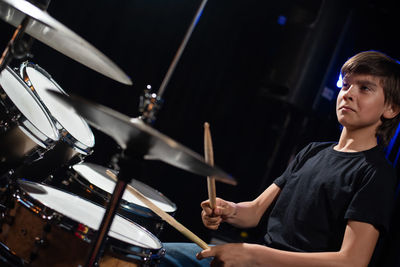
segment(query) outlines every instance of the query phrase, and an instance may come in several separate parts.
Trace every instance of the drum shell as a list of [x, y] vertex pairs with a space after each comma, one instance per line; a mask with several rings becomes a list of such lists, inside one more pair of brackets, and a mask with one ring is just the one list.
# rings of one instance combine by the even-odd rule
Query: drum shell
[[[63, 267], [84, 265], [90, 253], [91, 243], [95, 237], [96, 231], [81, 223], [74, 221], [54, 210], [45, 206], [31, 197], [23, 190], [17, 189], [13, 189], [12, 200], [8, 203], [11, 208], [4, 214], [1, 226], [0, 241], [16, 255], [31, 266], [52, 266]], [[138, 247], [110, 237], [105, 242], [105, 250], [100, 259], [99, 264], [106, 267], [119, 266], [129, 267], [146, 265], [151, 266], [163, 255], [164, 251], [153, 251], [148, 248]], [[153, 259], [150, 259], [149, 255], [152, 255]]]
[[64, 173], [71, 165], [76, 164], [82, 161], [87, 156], [77, 152], [74, 148], [63, 142], [58, 142], [52, 149], [43, 154], [40, 159], [20, 166], [16, 169], [13, 175], [15, 177], [37, 182], [43, 182], [47, 180], [52, 176], [57, 175], [57, 173]]
[[[111, 194], [103, 190], [94, 184], [90, 183], [87, 179], [74, 170], [72, 165], [65, 173], [59, 172], [58, 175], [54, 175], [45, 181], [45, 183], [75, 194], [102, 206], [106, 206], [111, 197]], [[142, 226], [156, 236], [159, 237], [164, 227], [165, 223], [161, 218], [152, 211], [146, 207], [135, 204], [122, 199], [120, 206], [117, 211], [118, 214], [133, 221]], [[174, 217], [175, 211], [167, 213]], [[82, 163], [92, 166], [98, 166], [94, 164]], [[175, 204], [171, 203], [172, 206], [176, 208]]]
[[[21, 128], [15, 123], [7, 123], [6, 127], [0, 126], [1, 130], [0, 137], [0, 174], [4, 174], [4, 173], [21, 165], [24, 161], [28, 160], [33, 161], [41, 157], [41, 155], [47, 150], [41, 147], [25, 134]], [[5, 121], [0, 118], [3, 123]]]
[[[40, 102], [13, 70], [7, 67], [0, 75], [4, 75], [4, 80], [0, 79], [0, 174], [16, 167], [24, 162], [31, 162], [40, 158], [45, 152], [53, 147], [59, 137], [58, 132], [52, 120]], [[52, 131], [52, 138], [46, 135], [27, 118], [23, 114], [13, 101], [7, 94], [7, 91], [14, 90], [19, 93], [23, 93], [24, 97], [28, 96], [36, 108], [36, 112], [41, 111], [43, 120]], [[12, 88], [8, 88], [10, 82], [9, 77], [12, 77]]]
[[[18, 126], [18, 120], [20, 116], [17, 112], [13, 112], [6, 108], [5, 99], [0, 98], [0, 162], [4, 163], [7, 161], [11, 162], [15, 162], [22, 158], [26, 155], [31, 151], [39, 146], [39, 145], [26, 135]], [[0, 84], [0, 93], [3, 93], [2, 89]], [[1, 94], [2, 97], [6, 97], [6, 95]]]

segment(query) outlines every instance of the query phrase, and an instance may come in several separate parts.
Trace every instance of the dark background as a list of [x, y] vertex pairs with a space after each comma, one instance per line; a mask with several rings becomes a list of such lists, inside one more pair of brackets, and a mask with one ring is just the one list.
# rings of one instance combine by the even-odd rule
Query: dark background
[[[270, 1], [210, 0], [207, 5], [163, 96], [165, 101], [154, 125], [156, 129], [197, 152], [203, 155], [203, 122], [210, 122], [216, 164], [237, 179], [239, 185], [233, 186], [217, 183], [217, 196], [236, 202], [253, 199], [283, 171], [291, 156], [310, 141], [336, 141], [340, 132], [334, 109], [340, 66], [355, 53], [366, 50], [379, 50], [395, 58], [400, 58], [398, 30], [398, 10], [391, 1], [292, 0]], [[49, 72], [65, 91], [104, 105], [132, 117], [137, 117], [139, 98], [147, 84], [158, 89], [201, 1], [197, 0], [130, 0], [62, 1], [52, 0], [48, 9], [49, 14], [80, 35], [109, 57], [132, 78], [133, 86], [126, 86], [101, 75], [36, 41], [31, 49], [34, 56], [31, 60]], [[207, 198], [206, 179], [158, 162], [145, 162], [141, 177], [135, 177], [163, 193], [177, 205], [176, 219], [208, 242], [214, 237], [230, 241], [257, 241], [262, 234], [263, 226], [244, 232], [226, 227], [214, 234], [202, 227], [200, 216], [200, 202]], [[85, 160], [109, 167], [112, 156], [119, 151], [116, 144], [109, 136], [93, 129], [96, 139], [94, 153]], [[168, 225], [160, 237], [161, 241], [188, 241]], [[14, 29], [2, 21], [0, 25], [3, 48], [11, 36]], [[395, 161], [398, 149], [397, 141], [387, 152], [390, 160]], [[13, 61], [15, 67], [19, 62]]]

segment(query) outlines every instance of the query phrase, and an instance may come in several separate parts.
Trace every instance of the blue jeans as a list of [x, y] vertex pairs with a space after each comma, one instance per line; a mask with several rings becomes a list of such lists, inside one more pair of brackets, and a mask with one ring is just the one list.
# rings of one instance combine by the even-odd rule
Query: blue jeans
[[161, 267], [209, 267], [211, 262], [212, 258], [210, 258], [199, 260], [196, 258], [196, 254], [203, 250], [199, 246], [193, 243], [163, 243], [164, 248], [166, 252], [165, 256], [161, 260], [158, 266]]

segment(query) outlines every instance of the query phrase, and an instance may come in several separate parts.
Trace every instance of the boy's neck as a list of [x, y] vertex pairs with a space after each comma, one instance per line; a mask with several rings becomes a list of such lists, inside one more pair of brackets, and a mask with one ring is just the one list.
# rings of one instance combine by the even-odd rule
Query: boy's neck
[[377, 140], [375, 135], [375, 131], [356, 130], [351, 131], [344, 127], [341, 134], [338, 144], [334, 148], [335, 150], [343, 152], [358, 152], [367, 150], [377, 146]]

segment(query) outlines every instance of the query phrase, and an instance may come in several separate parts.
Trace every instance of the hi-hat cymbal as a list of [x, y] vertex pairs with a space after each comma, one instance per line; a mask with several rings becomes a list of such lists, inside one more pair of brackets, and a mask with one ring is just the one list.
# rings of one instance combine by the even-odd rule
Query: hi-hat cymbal
[[211, 176], [217, 180], [229, 184], [236, 185], [235, 179], [217, 167], [207, 164], [203, 157], [189, 149], [144, 123], [141, 119], [131, 118], [107, 107], [94, 103], [88, 101], [76, 96], [67, 96], [55, 91], [48, 90], [49, 94], [62, 102], [59, 104], [62, 104], [73, 109], [86, 120], [89, 124], [113, 138], [123, 149], [132, 150], [139, 149], [141, 153], [145, 154], [144, 158], [150, 160], [159, 160], [174, 166], [202, 176]]
[[132, 81], [118, 66], [97, 49], [75, 33], [53, 18], [46, 12], [38, 8], [32, 4], [24, 0], [0, 0], [0, 18], [12, 25], [17, 27], [22, 21], [27, 14], [31, 19], [25, 31], [27, 33], [38, 40], [67, 56], [96, 71], [108, 77], [124, 84], [131, 85]]

